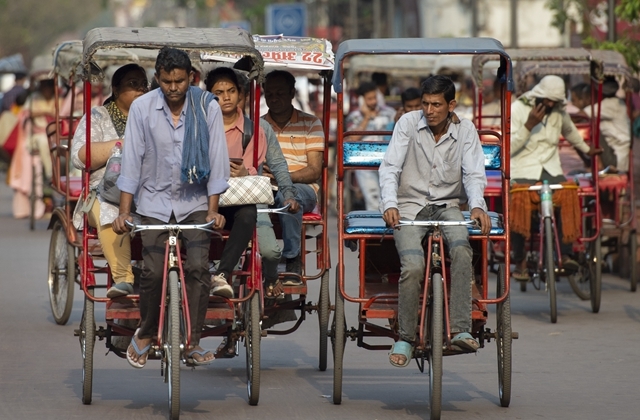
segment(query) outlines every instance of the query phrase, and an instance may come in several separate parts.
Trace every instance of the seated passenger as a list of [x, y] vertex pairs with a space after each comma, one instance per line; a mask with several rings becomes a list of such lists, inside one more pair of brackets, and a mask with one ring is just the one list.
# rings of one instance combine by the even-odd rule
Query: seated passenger
[[[207, 76], [205, 83], [207, 91], [214, 93], [218, 98], [223, 121], [228, 154], [230, 162], [230, 176], [235, 177], [258, 174], [258, 169], [254, 166], [253, 157], [257, 138], [258, 145], [258, 160], [259, 164], [264, 161], [266, 150], [266, 140], [262, 131], [243, 148], [244, 120], [243, 114], [238, 108], [238, 85], [236, 75], [232, 69], [220, 67], [210, 72]], [[257, 218], [256, 205], [237, 206], [221, 207], [218, 212], [226, 217], [228, 226], [231, 230], [221, 258], [217, 273], [212, 279], [212, 294], [233, 297], [233, 291], [228, 284], [233, 270], [251, 239]]]
[[[483, 236], [489, 234], [491, 225], [483, 196], [486, 183], [483, 152], [476, 128], [470, 120], [455, 118], [453, 111], [456, 105], [454, 84], [448, 77], [440, 75], [427, 78], [422, 84], [422, 112], [409, 112], [399, 119], [379, 170], [383, 218], [388, 226], [394, 227], [402, 220], [424, 220], [465, 221], [459, 207], [467, 197], [472, 219], [479, 220]], [[422, 242], [427, 232], [427, 228], [416, 226], [404, 226], [394, 230], [394, 237], [401, 264], [401, 272], [398, 288], [398, 308], [399, 340], [394, 343], [389, 359], [393, 366], [406, 367], [412, 358], [417, 327], [421, 287], [425, 274], [425, 258]], [[451, 259], [450, 323], [451, 343], [464, 351], [475, 352], [480, 345], [472, 335], [472, 254], [467, 226], [449, 226], [441, 228]]]
[[[100, 182], [105, 173], [105, 166], [117, 141], [124, 144], [124, 133], [130, 106], [134, 100], [147, 92], [148, 82], [144, 68], [136, 64], [128, 64], [121, 67], [114, 73], [111, 83], [112, 94], [105, 102], [104, 106], [93, 107], [91, 111], [91, 167], [90, 186], [93, 191]], [[73, 225], [78, 229], [82, 229], [82, 216], [81, 209], [87, 209], [89, 224], [97, 230], [102, 249], [110, 268], [114, 284], [107, 292], [107, 297], [112, 299], [133, 293], [134, 277], [132, 271], [130, 241], [127, 234], [116, 234], [112, 228], [112, 223], [119, 213], [118, 203], [109, 203], [98, 194], [89, 196], [90, 203], [77, 202]], [[71, 154], [73, 165], [79, 169], [84, 169], [86, 161], [86, 115], [81, 118], [72, 141]]]
[[[301, 208], [293, 217], [286, 215], [279, 215], [284, 244], [283, 255], [286, 259], [286, 272], [302, 276], [301, 242], [302, 238], [302, 214], [313, 211], [318, 201], [319, 187], [318, 182], [322, 174], [324, 135], [321, 122], [317, 117], [294, 108], [292, 102], [295, 96], [295, 79], [290, 72], [275, 70], [266, 75], [264, 86], [264, 94], [269, 110], [262, 118], [270, 124], [275, 133], [287, 163], [290, 176], [297, 193], [295, 198]], [[283, 285], [298, 285], [302, 284], [298, 276], [285, 276]], [[282, 207], [286, 200], [281, 190], [275, 196], [275, 206]], [[266, 167], [263, 174], [276, 180], [270, 167]]]
[[[607, 77], [603, 83], [602, 91], [600, 131], [601, 135], [600, 145], [604, 150], [600, 160], [603, 169], [609, 166], [611, 172], [627, 172], [629, 168], [629, 156], [631, 143], [630, 122], [625, 102], [616, 96], [619, 86], [614, 77]], [[572, 87], [572, 102], [588, 116], [591, 116], [591, 97], [589, 84], [583, 83]]]
[[391, 130], [399, 118], [403, 115], [408, 112], [420, 110], [422, 109], [421, 100], [421, 93], [420, 89], [413, 87], [407, 89], [401, 93], [401, 107], [397, 110], [395, 115], [393, 124], [391, 124]]
[[[511, 177], [513, 183], [532, 184], [546, 180], [551, 184], [559, 183], [565, 181], [559, 155], [558, 146], [561, 134], [577, 149], [591, 156], [601, 153], [601, 149], [587, 145], [565, 110], [566, 98], [564, 79], [554, 75], [547, 75], [531, 90], [520, 96], [511, 106]], [[524, 281], [529, 280], [525, 250], [525, 237], [513, 231], [511, 235], [512, 257], [517, 269], [513, 274], [515, 279]], [[572, 259], [572, 244], [561, 242], [562, 268], [569, 272], [576, 272], [579, 268], [578, 263]], [[562, 219], [557, 213], [556, 222], [558, 237], [562, 238]]]

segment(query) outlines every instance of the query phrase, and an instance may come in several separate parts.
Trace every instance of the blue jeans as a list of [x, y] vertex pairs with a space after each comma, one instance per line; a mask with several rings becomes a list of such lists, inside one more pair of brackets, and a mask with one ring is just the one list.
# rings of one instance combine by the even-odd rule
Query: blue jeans
[[[312, 211], [315, 207], [317, 203], [317, 198], [314, 189], [307, 184], [301, 184], [295, 183], [294, 186], [297, 191], [295, 198], [301, 208], [298, 212], [290, 215], [279, 215], [280, 222], [282, 227], [282, 235], [284, 244], [282, 255], [286, 258], [294, 258], [300, 254], [302, 230], [302, 219], [303, 213]], [[277, 192], [275, 199], [275, 206], [279, 207], [283, 205], [284, 199], [281, 193]]]
[[[427, 227], [411, 226], [404, 226], [400, 229], [394, 231], [395, 244], [401, 261], [401, 275], [399, 281], [399, 296], [398, 311], [399, 333], [401, 339], [408, 342], [413, 343], [415, 339], [418, 322], [418, 311], [421, 292], [421, 284], [425, 277], [425, 259], [422, 242], [428, 231]], [[449, 303], [451, 333], [471, 332], [472, 286], [473, 279], [472, 272], [472, 251], [468, 237], [468, 229], [464, 226], [441, 227], [444, 240], [448, 247], [451, 260], [451, 289]], [[465, 221], [460, 208], [428, 205], [417, 214], [416, 220]]]

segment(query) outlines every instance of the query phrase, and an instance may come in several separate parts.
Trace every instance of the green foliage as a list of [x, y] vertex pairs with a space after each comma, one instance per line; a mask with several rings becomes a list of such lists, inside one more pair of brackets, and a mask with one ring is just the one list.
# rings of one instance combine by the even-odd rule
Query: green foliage
[[[565, 33], [566, 22], [570, 20], [569, 12], [574, 6], [579, 16], [584, 16], [587, 5], [586, 4], [586, 0], [548, 0], [547, 7], [553, 12], [553, 16], [551, 24], [561, 32], [559, 33]], [[588, 22], [584, 22], [582, 23], [588, 24]]]
[[629, 66], [634, 72], [638, 72], [640, 69], [640, 43], [627, 37], [622, 37], [615, 42], [605, 41], [598, 41], [591, 37], [584, 40], [585, 45], [591, 48], [607, 50], [615, 50], [624, 56]]
[[620, 5], [616, 6], [615, 13], [618, 18], [631, 22], [637, 20], [640, 15], [640, 0], [622, 0]]

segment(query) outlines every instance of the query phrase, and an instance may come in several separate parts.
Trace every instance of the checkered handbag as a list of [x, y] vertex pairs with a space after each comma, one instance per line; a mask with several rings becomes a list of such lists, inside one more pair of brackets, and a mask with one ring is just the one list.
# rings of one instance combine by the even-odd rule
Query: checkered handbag
[[232, 206], [256, 204], [265, 204], [270, 205], [274, 204], [274, 198], [270, 178], [256, 175], [255, 176], [232, 177], [228, 180], [229, 188], [220, 197], [219, 202], [219, 206], [223, 207], [228, 206]]

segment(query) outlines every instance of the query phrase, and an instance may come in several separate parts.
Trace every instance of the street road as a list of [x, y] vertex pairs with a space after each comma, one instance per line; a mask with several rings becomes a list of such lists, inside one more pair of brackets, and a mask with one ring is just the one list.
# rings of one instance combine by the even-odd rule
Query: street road
[[[637, 419], [640, 411], [640, 295], [629, 292], [628, 282], [605, 274], [601, 312], [592, 314], [589, 305], [573, 295], [566, 281], [559, 284], [559, 312], [557, 325], [549, 323], [547, 295], [543, 292], [514, 290], [512, 295], [513, 327], [521, 336], [513, 345], [513, 390], [511, 408], [499, 407], [496, 351], [493, 341], [477, 354], [451, 357], [444, 360], [442, 419]], [[93, 403], [86, 406], [81, 403], [81, 357], [78, 339], [72, 335], [81, 318], [82, 294], [76, 290], [73, 313], [67, 326], [56, 325], [51, 316], [47, 294], [46, 271], [49, 236], [46, 220], [39, 221], [34, 232], [28, 231], [28, 221], [11, 219], [11, 193], [0, 174], [0, 355], [0, 419], [167, 419], [167, 388], [160, 375], [160, 364], [153, 360], [142, 370], [132, 369], [125, 360], [106, 352], [102, 342], [97, 342], [95, 349]], [[386, 352], [365, 350], [348, 341], [345, 356], [342, 406], [331, 404], [332, 380], [332, 361], [325, 372], [317, 371], [318, 323], [312, 314], [296, 333], [286, 336], [264, 338], [262, 342], [262, 374], [260, 403], [255, 408], [247, 404], [244, 352], [236, 359], [217, 361], [210, 366], [193, 370], [183, 367], [181, 374], [181, 419], [235, 418], [246, 419], [428, 419], [428, 376], [419, 372], [414, 363], [402, 370], [389, 365]], [[355, 326], [357, 307], [347, 302], [347, 325]], [[337, 260], [337, 240], [334, 232], [331, 239], [333, 262]], [[104, 316], [104, 306], [96, 305], [96, 317], [99, 326]], [[204, 348], [216, 349], [219, 340], [203, 340]], [[309, 300], [317, 301], [317, 284], [312, 284]], [[356, 257], [349, 251], [349, 269], [355, 269]], [[489, 326], [495, 327], [495, 319], [492, 315]]]

